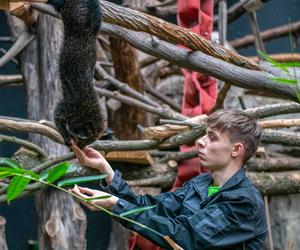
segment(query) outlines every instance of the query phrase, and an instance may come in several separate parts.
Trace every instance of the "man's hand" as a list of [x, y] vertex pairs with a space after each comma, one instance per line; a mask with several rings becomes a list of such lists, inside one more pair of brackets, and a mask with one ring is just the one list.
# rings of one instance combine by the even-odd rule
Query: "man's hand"
[[91, 148], [87, 147], [85, 147], [82, 151], [72, 140], [71, 142], [71, 147], [75, 154], [78, 160], [81, 165], [93, 168], [98, 170], [102, 173], [104, 174], [108, 174], [108, 178], [107, 176], [105, 180], [108, 185], [112, 180], [114, 176], [114, 171], [104, 157], [97, 151]]
[[115, 196], [113, 196], [107, 193], [100, 191], [88, 188], [86, 188], [75, 185], [74, 188], [70, 189], [71, 192], [85, 199], [88, 198], [94, 198], [110, 196], [107, 198], [91, 200], [89, 203], [84, 202], [80, 202], [83, 204], [92, 211], [100, 210], [93, 206], [91, 205], [94, 204], [110, 210], [112, 209], [112, 208], [117, 202], [119, 198]]

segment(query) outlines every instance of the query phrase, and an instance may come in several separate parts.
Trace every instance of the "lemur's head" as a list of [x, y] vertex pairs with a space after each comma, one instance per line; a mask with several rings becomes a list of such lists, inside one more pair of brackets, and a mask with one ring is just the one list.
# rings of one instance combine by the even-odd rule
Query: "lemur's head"
[[69, 143], [72, 139], [76, 145], [80, 148], [83, 148], [101, 137], [103, 133], [102, 130], [99, 134], [99, 127], [95, 128], [95, 124], [85, 123], [77, 124], [79, 123], [73, 125], [75, 125], [76, 126], [72, 126], [72, 124], [67, 124], [67, 129], [69, 136]]

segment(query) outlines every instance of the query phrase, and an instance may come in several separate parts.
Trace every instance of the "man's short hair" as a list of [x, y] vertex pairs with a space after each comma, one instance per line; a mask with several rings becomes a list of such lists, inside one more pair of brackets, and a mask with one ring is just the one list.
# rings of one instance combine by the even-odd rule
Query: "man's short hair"
[[259, 125], [254, 117], [241, 110], [228, 110], [220, 109], [210, 115], [207, 120], [207, 126], [213, 129], [215, 129], [221, 132], [226, 132], [229, 138], [232, 143], [240, 142], [244, 145], [245, 149], [244, 162], [246, 162], [249, 158], [253, 156], [257, 149], [260, 143], [261, 139], [261, 126]]

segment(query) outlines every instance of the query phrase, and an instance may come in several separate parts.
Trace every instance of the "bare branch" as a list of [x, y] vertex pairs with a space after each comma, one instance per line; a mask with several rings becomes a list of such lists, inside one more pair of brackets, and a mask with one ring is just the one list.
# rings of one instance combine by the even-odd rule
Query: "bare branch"
[[300, 111], [300, 104], [292, 102], [283, 102], [285, 103], [280, 103], [258, 107], [250, 109], [247, 109], [246, 112], [254, 116], [258, 119], [259, 118], [263, 118], [271, 116], [286, 114], [299, 113]]
[[159, 107], [159, 104], [155, 103], [154, 101], [150, 99], [146, 96], [140, 93], [132, 88], [128, 85], [122, 82], [111, 76], [98, 64], [97, 63], [95, 68], [97, 72], [104, 80], [108, 80], [111, 84], [118, 88], [120, 91], [133, 97], [154, 107]]
[[4, 141], [13, 143], [18, 144], [36, 152], [40, 155], [42, 159], [47, 158], [48, 156], [48, 154], [41, 148], [35, 144], [32, 143], [26, 140], [21, 139], [11, 136], [4, 135], [0, 134], [0, 143], [2, 140]]
[[9, 131], [18, 132], [22, 132], [37, 133], [46, 136], [54, 141], [59, 143], [63, 145], [64, 141], [62, 137], [57, 131], [50, 127], [45, 125], [40, 124], [36, 122], [35, 123], [31, 122], [17, 121], [5, 119], [0, 119], [0, 129]]
[[[266, 30], [261, 32], [261, 37], [263, 41], [268, 41], [275, 38], [279, 38], [284, 36], [288, 36], [290, 34], [295, 35], [299, 33], [300, 31], [300, 21], [296, 22], [284, 25], [274, 28]], [[239, 49], [247, 47], [254, 44], [255, 39], [253, 35], [248, 35], [243, 37], [230, 41], [230, 43], [235, 49]]]
[[30, 33], [29, 32], [25, 30], [20, 36], [17, 40], [9, 50], [0, 60], [0, 67], [1, 67], [9, 61], [24, 49], [35, 37], [35, 35]]
[[21, 83], [23, 80], [23, 79], [22, 75], [0, 75], [0, 87], [8, 85]]
[[287, 128], [291, 127], [300, 126], [300, 119], [278, 119], [274, 120], [267, 120], [261, 121], [259, 122], [262, 127], [265, 128]]
[[182, 120], [186, 119], [186, 117], [174, 111], [167, 107], [161, 107], [161, 108], [148, 105], [130, 97], [121, 94], [117, 92], [112, 92], [104, 89], [98, 88], [96, 87], [95, 89], [97, 93], [103, 96], [111, 98], [116, 99], [127, 105], [134, 106], [142, 109], [148, 112], [158, 115], [162, 117], [166, 117], [166, 118]]

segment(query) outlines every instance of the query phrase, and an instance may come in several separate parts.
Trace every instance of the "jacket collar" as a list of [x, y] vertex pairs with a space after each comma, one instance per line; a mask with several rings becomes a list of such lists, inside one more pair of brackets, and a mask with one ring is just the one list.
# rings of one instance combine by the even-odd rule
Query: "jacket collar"
[[246, 178], [246, 176], [244, 168], [243, 167], [241, 168], [228, 180], [227, 181], [222, 187], [221, 190], [225, 190], [237, 185]]

